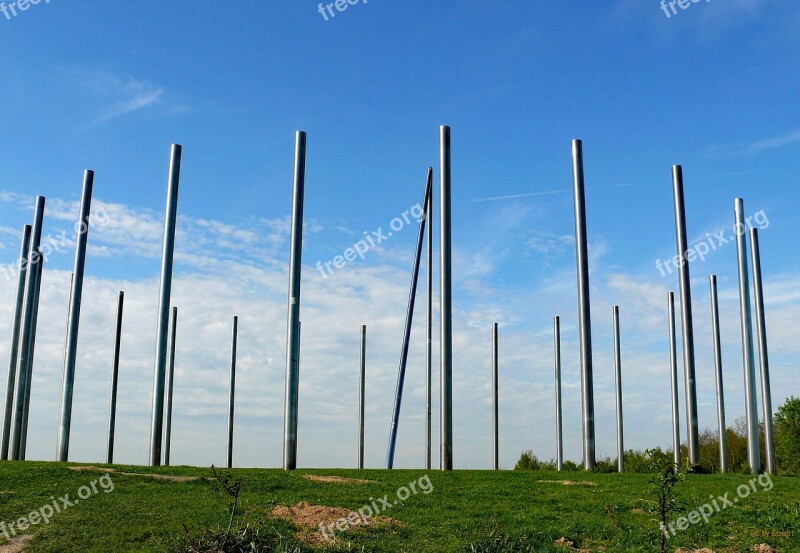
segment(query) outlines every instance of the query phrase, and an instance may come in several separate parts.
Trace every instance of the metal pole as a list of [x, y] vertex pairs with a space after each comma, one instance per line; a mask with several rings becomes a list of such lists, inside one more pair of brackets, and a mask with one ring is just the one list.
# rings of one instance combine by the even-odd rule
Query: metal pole
[[428, 204], [426, 213], [427, 225], [427, 244], [426, 253], [427, 257], [426, 278], [427, 282], [426, 331], [427, 342], [426, 353], [426, 441], [425, 466], [427, 470], [431, 470], [432, 454], [432, 356], [433, 321], [432, 316], [433, 293], [433, 202], [431, 187], [428, 197]]
[[[393, 465], [404, 383], [415, 302], [423, 242], [425, 233], [426, 221], [424, 216], [420, 222], [412, 274], [412, 278], [409, 295], [400, 358], [397, 383], [391, 423], [386, 465], [388, 469], [392, 469]], [[432, 168], [428, 168], [423, 204], [423, 214], [427, 208], [427, 202], [432, 186]]]
[[492, 369], [493, 425], [493, 470], [499, 470], [499, 416], [498, 393], [499, 367], [498, 356], [498, 323], [494, 323], [492, 337]]
[[617, 436], [618, 468], [618, 472], [624, 472], [623, 413], [621, 379], [621, 364], [620, 341], [619, 316], [619, 307], [614, 305], [612, 309], [613, 323], [614, 345], [615, 375], [616, 400]]
[[681, 322], [683, 350], [687, 424], [688, 450], [689, 463], [693, 466], [699, 464], [699, 431], [698, 427], [695, 370], [695, 362], [689, 265], [686, 252], [688, 252], [682, 169], [681, 165], [673, 165], [673, 188], [677, 245], [679, 277], [679, 284], [681, 299]]
[[364, 469], [364, 435], [365, 413], [365, 379], [366, 357], [366, 325], [362, 325], [361, 330], [360, 368], [359, 404], [359, 427], [358, 450], [358, 469]]
[[177, 317], [178, 311], [177, 307], [173, 307], [172, 313], [171, 328], [169, 346], [168, 375], [168, 384], [166, 414], [165, 451], [164, 462], [165, 466], [170, 466], [170, 460], [172, 417], [174, 380], [175, 358]]
[[26, 454], [27, 436], [31, 394], [32, 388], [33, 359], [35, 348], [35, 340], [36, 336], [35, 331], [37, 327], [39, 302], [42, 276], [43, 272], [44, 256], [36, 266], [37, 277], [34, 292], [34, 309], [32, 315], [32, 327], [33, 331], [28, 344], [28, 356], [26, 386], [24, 398], [24, 404], [19, 446], [19, 460], [26, 460]]
[[761, 385], [765, 442], [766, 470], [767, 474], [776, 474], [776, 468], [773, 421], [767, 340], [760, 255], [758, 228], [751, 228], [751, 249], [756, 320], [761, 377]]
[[295, 470], [297, 463], [297, 448], [299, 373], [299, 364], [300, 342], [298, 325], [300, 314], [301, 268], [303, 217], [307, 134], [299, 130], [296, 134], [294, 169], [294, 180], [291, 231], [289, 287], [288, 296], [286, 371], [283, 464], [284, 470]]
[[107, 464], [113, 464], [113, 458], [115, 434], [116, 413], [118, 382], [121, 340], [124, 298], [124, 291], [119, 291], [118, 300], [116, 322], [115, 340], [112, 375], [111, 399], [109, 428], [107, 452]]
[[556, 444], [557, 454], [556, 459], [558, 472], [563, 469], [563, 453], [562, 430], [562, 414], [561, 391], [561, 353], [560, 330], [560, 320], [559, 316], [554, 316], [554, 362], [555, 384], [556, 425]]
[[680, 467], [681, 463], [681, 455], [679, 401], [678, 375], [676, 333], [675, 296], [673, 292], [668, 292], [669, 343], [670, 347], [670, 364], [671, 386], [672, 410], [673, 450], [673, 459], [675, 467]]
[[233, 451], [234, 429], [235, 390], [236, 365], [238, 332], [238, 316], [234, 316], [233, 320], [230, 371], [229, 402], [228, 429], [227, 467], [233, 468]]
[[440, 244], [439, 248], [440, 264], [439, 272], [440, 280], [440, 470], [453, 470], [452, 431], [453, 424], [452, 417], [452, 275], [451, 250], [451, 130], [449, 126], [440, 126]]
[[11, 448], [10, 460], [24, 460], [23, 440], [24, 418], [28, 385], [28, 380], [31, 376], [28, 367], [32, 365], [33, 348], [30, 347], [35, 333], [35, 314], [37, 307], [37, 297], [36, 290], [40, 275], [40, 267], [43, 262], [39, 251], [41, 240], [45, 203], [45, 197], [37, 196], [29, 252], [26, 261], [27, 268], [25, 278], [25, 296], [22, 314], [22, 325], [19, 345], [18, 374], [16, 385], [16, 399], [14, 407], [14, 422], [10, 450]]
[[68, 458], [75, 371], [82, 292], [90, 217], [94, 172], [86, 169], [84, 176], [76, 241], [76, 249], [71, 289], [65, 353], [60, 421], [58, 441], [59, 445], [58, 456], [58, 461], [66, 462]]
[[752, 473], [760, 473], [759, 431], [753, 345], [749, 281], [747, 267], [747, 251], [746, 236], [747, 228], [744, 221], [743, 202], [742, 198], [735, 198], [735, 215], [738, 267], [740, 310], [742, 343], [747, 435], [748, 441], [748, 455], [749, 463]]
[[173, 266], [178, 195], [182, 149], [181, 145], [173, 144], [171, 151], [171, 158], [168, 181], [166, 207], [159, 303], [157, 325], [157, 335], [155, 360], [150, 445], [150, 466], [157, 466], [161, 465], [161, 456], [163, 433], [164, 396], [167, 350], [167, 337]]
[[31, 225], [23, 225], [21, 249], [18, 268], [18, 275], [12, 335], [10, 345], [10, 354], [2, 436], [2, 446], [0, 450], [0, 460], [7, 460], [11, 436], [14, 398], [17, 374], [20, 334], [27, 267], [27, 260], [30, 248]]
[[710, 289], [713, 345], [714, 351], [718, 425], [720, 465], [720, 472], [724, 474], [727, 470], [727, 440], [725, 416], [722, 362], [720, 333], [719, 314], [717, 290], [717, 280], [716, 275], [710, 275]]
[[574, 203], [576, 234], [576, 253], [578, 293], [581, 378], [583, 437], [583, 462], [585, 470], [592, 470], [595, 465], [595, 438], [591, 328], [587, 230], [586, 219], [582, 141], [577, 139], [572, 142], [574, 188]]

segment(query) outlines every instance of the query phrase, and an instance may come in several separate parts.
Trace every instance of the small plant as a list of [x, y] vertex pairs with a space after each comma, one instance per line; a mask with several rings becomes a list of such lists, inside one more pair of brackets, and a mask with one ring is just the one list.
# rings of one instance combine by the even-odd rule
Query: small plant
[[229, 536], [233, 523], [235, 514], [239, 499], [239, 495], [241, 488], [241, 479], [234, 480], [232, 476], [228, 473], [219, 473], [213, 464], [211, 467], [212, 474], [215, 480], [227, 495], [229, 495], [232, 499], [230, 506], [230, 515], [225, 537]]
[[658, 449], [653, 449], [644, 452], [650, 458], [649, 469], [656, 474], [650, 480], [650, 487], [647, 493], [655, 497], [655, 501], [649, 501], [658, 517], [660, 542], [660, 553], [666, 553], [666, 544], [668, 535], [666, 531], [667, 524], [672, 515], [680, 509], [680, 505], [675, 496], [674, 491], [676, 485], [685, 480], [686, 471], [675, 464], [671, 456]]

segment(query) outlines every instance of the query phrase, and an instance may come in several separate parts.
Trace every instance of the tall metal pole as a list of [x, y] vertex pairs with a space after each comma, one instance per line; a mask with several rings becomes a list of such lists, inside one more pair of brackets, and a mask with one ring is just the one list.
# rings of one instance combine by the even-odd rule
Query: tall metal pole
[[710, 275], [709, 279], [710, 283], [711, 312], [712, 320], [712, 332], [715, 366], [715, 374], [717, 401], [718, 435], [720, 462], [720, 472], [724, 474], [727, 470], [727, 434], [725, 418], [723, 379], [721, 348], [719, 314], [717, 288], [717, 280], [716, 275]]
[[756, 321], [760, 364], [762, 401], [764, 421], [766, 468], [767, 474], [775, 474], [776, 468], [773, 419], [768, 354], [762, 279], [759, 241], [757, 228], [751, 228], [751, 248]]
[[578, 293], [581, 378], [583, 436], [583, 462], [585, 470], [591, 470], [595, 465], [595, 438], [593, 381], [590, 303], [590, 297], [586, 216], [582, 141], [577, 139], [572, 142], [574, 189], [574, 203], [576, 234], [576, 252]]
[[[400, 358], [397, 383], [391, 423], [386, 465], [388, 469], [392, 469], [393, 465], [404, 383], [415, 302], [422, 249], [426, 225], [424, 216], [420, 222], [412, 274], [412, 278], [409, 295]], [[423, 213], [427, 210], [427, 202], [432, 186], [432, 168], [428, 168], [424, 198]]]
[[19, 345], [18, 374], [16, 385], [16, 399], [14, 407], [13, 429], [10, 448], [10, 460], [24, 460], [24, 443], [23, 439], [24, 425], [24, 419], [28, 386], [28, 381], [31, 376], [29, 369], [32, 365], [33, 348], [31, 346], [36, 330], [36, 313], [38, 308], [36, 292], [41, 273], [40, 269], [43, 262], [40, 251], [41, 240], [45, 203], [45, 197], [37, 196], [29, 252], [26, 261], [27, 269], [25, 277], [25, 296], [22, 314], [22, 325]]
[[238, 326], [238, 316], [234, 316], [233, 320], [232, 335], [230, 370], [229, 401], [228, 428], [227, 467], [233, 468], [233, 451], [234, 429], [235, 393], [236, 364], [237, 354]]
[[94, 172], [86, 169], [84, 176], [76, 241], [76, 249], [71, 289], [65, 353], [60, 422], [58, 440], [58, 461], [66, 462], [68, 458], [75, 371], [77, 351], [79, 325], [86, 254], [90, 217]]
[[687, 258], [688, 251], [686, 225], [682, 167], [678, 165], [673, 165], [673, 189], [677, 245], [679, 277], [679, 284], [681, 300], [681, 323], [682, 334], [687, 425], [689, 463], [693, 466], [699, 464], [699, 432], [697, 414], [696, 383], [695, 374], [695, 361], [689, 264]]
[[432, 317], [433, 295], [433, 196], [433, 191], [431, 187], [428, 198], [428, 204], [426, 213], [427, 225], [427, 244], [426, 251], [427, 259], [426, 274], [427, 288], [426, 297], [427, 301], [426, 312], [426, 339], [427, 343], [426, 352], [426, 436], [425, 466], [427, 470], [431, 470], [432, 456], [432, 361], [433, 321]]
[[116, 415], [117, 397], [121, 340], [124, 299], [124, 291], [119, 291], [118, 298], [116, 321], [115, 342], [113, 360], [110, 413], [107, 452], [107, 464], [113, 464], [113, 458], [115, 435]]
[[668, 292], [669, 343], [670, 349], [670, 364], [671, 386], [672, 412], [673, 455], [673, 459], [675, 467], [680, 467], [681, 463], [681, 452], [680, 431], [679, 398], [677, 357], [676, 330], [675, 297], [673, 292]]
[[172, 425], [173, 392], [174, 386], [175, 352], [176, 344], [176, 331], [178, 310], [177, 307], [173, 307], [169, 345], [168, 374], [168, 384], [166, 414], [165, 448], [164, 463], [167, 467], [170, 463], [171, 435]]
[[33, 360], [34, 355], [39, 303], [44, 261], [43, 255], [36, 267], [36, 284], [34, 290], [34, 307], [32, 315], [32, 326], [33, 332], [28, 343], [28, 356], [26, 386], [24, 400], [22, 423], [19, 444], [19, 460], [26, 460], [26, 453], [29, 413], [32, 388]]
[[740, 310], [742, 343], [747, 435], [749, 465], [752, 473], [760, 473], [760, 460], [759, 431], [754, 360], [749, 282], [747, 266], [747, 249], [746, 238], [747, 228], [744, 221], [743, 202], [742, 198], [736, 198], [734, 203], [738, 266]]
[[358, 450], [358, 469], [364, 469], [364, 439], [365, 433], [364, 429], [365, 421], [365, 381], [366, 359], [366, 325], [362, 325], [361, 330], [360, 365], [359, 405], [359, 427]]
[[614, 305], [612, 309], [613, 321], [614, 347], [615, 373], [616, 401], [617, 437], [618, 467], [618, 472], [624, 472], [623, 413], [621, 378], [621, 364], [620, 341], [619, 316], [619, 307]]
[[171, 157], [168, 180], [162, 262], [157, 327], [157, 335], [155, 359], [150, 445], [150, 466], [157, 466], [161, 465], [161, 457], [163, 434], [164, 396], [166, 368], [168, 328], [173, 266], [176, 223], [182, 147], [173, 143], [171, 151]]
[[302, 242], [304, 196], [306, 155], [306, 133], [299, 130], [296, 134], [294, 169], [294, 180], [291, 231], [289, 287], [288, 298], [287, 338], [284, 429], [283, 470], [295, 470], [297, 463], [297, 448], [299, 373], [299, 364], [300, 342], [299, 332]]
[[498, 329], [498, 323], [494, 323], [492, 335], [492, 378], [493, 418], [493, 470], [499, 470], [499, 421], [498, 382], [499, 378]]
[[2, 440], [0, 451], [0, 460], [7, 460], [11, 438], [14, 399], [17, 374], [20, 335], [27, 268], [27, 263], [30, 247], [31, 225], [23, 225], [21, 249], [19, 261], [14, 317], [10, 347], [10, 354], [6, 395], [3, 423]]
[[451, 130], [449, 126], [440, 126], [440, 244], [439, 248], [440, 262], [439, 274], [440, 278], [440, 470], [453, 470], [452, 432], [452, 276], [451, 251]]
[[556, 441], [557, 457], [556, 455], [557, 471], [563, 470], [563, 453], [562, 430], [562, 414], [561, 391], [561, 351], [560, 328], [560, 320], [559, 316], [554, 316], [554, 360], [555, 394], [556, 418]]

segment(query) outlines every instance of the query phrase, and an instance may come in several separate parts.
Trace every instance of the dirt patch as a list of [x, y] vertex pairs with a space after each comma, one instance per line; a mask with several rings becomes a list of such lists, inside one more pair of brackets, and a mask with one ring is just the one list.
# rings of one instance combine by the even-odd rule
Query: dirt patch
[[372, 484], [378, 482], [371, 480], [347, 478], [338, 476], [326, 476], [306, 474], [302, 476], [305, 479], [316, 482], [349, 484]]
[[634, 514], [646, 514], [646, 511], [640, 508], [634, 508], [630, 511]]
[[759, 553], [778, 553], [778, 550], [767, 544], [760, 544], [752, 546], [755, 552]]
[[585, 486], [596, 487], [598, 484], [594, 482], [584, 481], [557, 480], [540, 480], [537, 482], [544, 483], [554, 483], [566, 486]]
[[19, 553], [23, 552], [25, 545], [34, 537], [31, 535], [21, 535], [7, 540], [4, 544], [0, 545], [0, 553]]
[[[353, 527], [362, 526], [369, 527], [386, 524], [400, 524], [396, 520], [386, 517], [362, 517], [359, 513], [343, 507], [335, 507], [320, 505], [314, 505], [307, 502], [301, 502], [293, 506], [278, 505], [272, 511], [273, 517], [288, 519], [303, 531], [298, 537], [304, 541], [320, 543], [333, 541], [333, 536], [338, 533], [343, 533]], [[327, 532], [323, 533], [320, 529], [320, 525], [326, 528]], [[335, 527], [340, 524], [340, 530]]]
[[707, 548], [697, 549], [690, 549], [678, 548], [675, 553], [716, 553], [711, 549]]
[[[177, 483], [194, 481], [200, 479], [200, 477], [195, 477], [171, 475], [153, 474], [140, 473], [120, 472], [113, 469], [91, 466], [79, 466], [77, 467], [69, 467], [70, 470], [77, 471], [86, 471], [110, 473], [125, 476], [149, 478], [159, 480], [164, 480]], [[213, 480], [210, 478], [205, 478], [208, 480]]]
[[554, 544], [567, 550], [571, 552], [578, 553], [590, 553], [589, 549], [580, 549], [576, 547], [576, 543], [572, 540], [563, 536], [555, 541]]

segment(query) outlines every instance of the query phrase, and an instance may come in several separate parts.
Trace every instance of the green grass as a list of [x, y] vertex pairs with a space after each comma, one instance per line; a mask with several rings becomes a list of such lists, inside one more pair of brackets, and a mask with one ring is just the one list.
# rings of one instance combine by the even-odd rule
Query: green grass
[[[383, 512], [401, 524], [350, 529], [334, 547], [322, 548], [299, 544], [302, 551], [519, 551], [568, 552], [553, 543], [563, 535], [589, 551], [656, 552], [657, 524], [646, 508], [649, 474], [601, 474], [589, 473], [456, 471], [449, 473], [428, 471], [433, 491], [414, 495]], [[114, 490], [108, 494], [101, 491], [28, 531], [35, 536], [25, 551], [41, 552], [70, 551], [171, 551], [186, 527], [195, 535], [207, 528], [226, 527], [229, 498], [210, 477], [210, 469], [185, 467], [114, 467], [121, 471], [197, 476], [205, 479], [179, 483], [113, 474]], [[278, 470], [234, 469], [232, 475], [243, 480], [237, 523], [260, 526], [280, 536], [282, 544], [293, 544], [295, 529], [288, 523], [270, 519], [271, 510], [276, 504], [293, 505], [301, 501], [357, 509], [386, 493], [394, 501], [397, 488], [426, 475], [425, 471], [302, 470], [289, 473]], [[694, 548], [709, 547], [717, 551], [752, 551], [753, 544], [768, 543], [782, 552], [800, 551], [800, 478], [774, 477], [772, 491], [759, 490], [700, 524], [691, 527], [669, 540], [670, 552], [679, 547]], [[0, 521], [13, 521], [67, 493], [74, 499], [79, 488], [100, 477], [101, 473], [69, 471], [67, 464], [28, 462], [22, 463], [0, 462]], [[691, 510], [719, 495], [736, 496], [736, 488], [751, 478], [744, 475], [691, 475], [676, 491], [681, 501]], [[303, 474], [336, 475], [374, 480], [374, 484], [317, 483], [302, 478]], [[563, 485], [546, 480], [589, 481], [598, 485]]]

